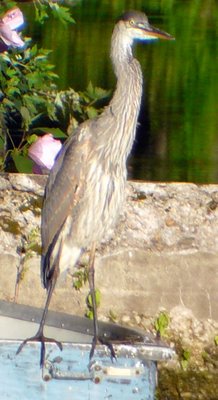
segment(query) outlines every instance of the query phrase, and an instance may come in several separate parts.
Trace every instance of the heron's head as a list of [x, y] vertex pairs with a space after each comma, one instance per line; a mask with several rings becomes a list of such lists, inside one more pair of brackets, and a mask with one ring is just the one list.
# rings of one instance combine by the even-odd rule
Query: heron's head
[[133, 40], [137, 39], [140, 40], [147, 40], [156, 39], [160, 38], [170, 40], [175, 39], [171, 35], [154, 27], [149, 24], [147, 16], [143, 12], [137, 11], [130, 11], [125, 13], [119, 18], [118, 23], [125, 34], [126, 35]]

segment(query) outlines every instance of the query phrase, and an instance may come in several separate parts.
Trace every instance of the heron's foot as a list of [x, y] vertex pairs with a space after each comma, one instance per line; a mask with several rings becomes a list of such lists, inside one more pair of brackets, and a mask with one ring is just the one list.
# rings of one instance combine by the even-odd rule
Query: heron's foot
[[22, 350], [25, 345], [29, 342], [39, 342], [41, 343], [40, 360], [40, 367], [41, 369], [44, 365], [45, 359], [45, 343], [55, 343], [59, 348], [62, 352], [63, 346], [62, 348], [62, 343], [52, 338], [46, 337], [44, 335], [42, 331], [40, 330], [32, 337], [28, 338], [23, 341], [17, 350], [16, 355], [18, 355]]
[[92, 342], [91, 351], [90, 349], [89, 359], [91, 360], [93, 356], [97, 345], [99, 344], [107, 346], [110, 352], [110, 357], [112, 361], [116, 360], [116, 356], [115, 351], [113, 347], [112, 343], [111, 343], [104, 338], [100, 337], [94, 336]]

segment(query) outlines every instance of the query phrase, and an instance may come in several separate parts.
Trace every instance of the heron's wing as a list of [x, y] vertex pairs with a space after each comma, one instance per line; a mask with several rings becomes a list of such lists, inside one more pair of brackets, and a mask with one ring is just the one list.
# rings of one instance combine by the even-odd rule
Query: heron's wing
[[67, 218], [79, 201], [84, 192], [85, 181], [84, 168], [89, 153], [90, 141], [90, 137], [87, 131], [86, 124], [82, 124], [78, 129], [75, 135], [69, 138], [61, 151], [49, 176], [45, 191], [44, 203], [43, 203], [41, 227], [42, 245], [42, 255], [44, 259], [53, 246], [59, 234], [60, 230]]

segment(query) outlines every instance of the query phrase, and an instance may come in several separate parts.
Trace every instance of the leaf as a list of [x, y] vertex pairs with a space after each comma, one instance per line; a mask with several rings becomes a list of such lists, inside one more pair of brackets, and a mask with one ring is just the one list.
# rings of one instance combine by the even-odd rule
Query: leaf
[[11, 9], [11, 8], [16, 6], [16, 1], [6, 1], [8, 2], [4, 1], [3, 3], [7, 3], [5, 4], [7, 5], [3, 4], [3, 8], [4, 12], [7, 10]]
[[6, 94], [8, 97], [12, 97], [15, 96], [20, 95], [20, 91], [19, 87], [15, 87], [11, 86], [6, 90]]
[[28, 80], [29, 85], [30, 89], [36, 88], [40, 88], [40, 87], [42, 84], [42, 80], [40, 74], [38, 72], [34, 71], [35, 72], [32, 72], [26, 75], [26, 77]]
[[181, 366], [184, 371], [186, 370], [188, 365], [188, 361], [184, 359], [182, 359], [181, 362]]
[[3, 150], [5, 146], [4, 145], [4, 139], [0, 134], [0, 150]]
[[27, 137], [27, 143], [30, 145], [34, 143], [38, 138], [39, 137], [35, 134], [33, 134]]
[[7, 98], [4, 98], [3, 101], [3, 105], [5, 105], [5, 106], [10, 108], [14, 108], [14, 102], [13, 102]]
[[[101, 294], [99, 289], [96, 289], [95, 292], [95, 296], [96, 306], [99, 307], [101, 298]], [[91, 292], [87, 297], [87, 304], [88, 306], [92, 311], [93, 307], [92, 300]]]
[[90, 81], [86, 89], [86, 91], [91, 97], [94, 93], [94, 88], [91, 81]]
[[186, 349], [184, 349], [182, 354], [183, 358], [183, 359], [188, 361], [189, 360], [191, 355], [190, 350]]
[[[92, 298], [91, 293], [87, 296], [87, 298], [86, 300], [88, 308], [85, 315], [90, 319], [93, 319], [94, 317], [93, 306], [92, 302]], [[96, 307], [99, 307], [101, 298], [101, 294], [99, 290], [100, 289], [96, 289], [95, 291], [95, 295]]]
[[57, 3], [53, 3], [55, 4], [50, 4], [51, 9], [54, 16], [55, 17], [59, 19], [62, 23], [75, 23], [75, 20], [71, 17], [70, 13], [70, 9], [61, 5], [60, 7]]
[[111, 322], [116, 323], [117, 319], [117, 315], [114, 311], [110, 309], [109, 312], [109, 318]]
[[57, 93], [56, 97], [55, 98], [55, 102], [56, 106], [62, 109], [64, 108], [64, 102], [63, 98], [62, 93]]
[[87, 310], [85, 314], [85, 315], [88, 319], [93, 320], [94, 317], [93, 312], [94, 311], [88, 310]]
[[11, 155], [14, 162], [16, 168], [18, 172], [23, 173], [32, 173], [33, 163], [29, 158], [22, 155], [16, 150], [15, 150], [11, 152]]
[[190, 361], [191, 355], [191, 354], [190, 350], [186, 349], [183, 349], [181, 356], [181, 365], [183, 370], [186, 370]]
[[59, 128], [43, 127], [39, 127], [32, 129], [33, 132], [40, 133], [44, 133], [44, 134], [48, 133], [52, 133], [53, 137], [59, 139], [64, 139], [68, 137], [68, 135], [60, 129]]
[[2, 171], [4, 167], [4, 163], [5, 161], [4, 157], [0, 156], [0, 171]]
[[7, 72], [7, 76], [11, 78], [17, 75], [17, 71], [12, 69], [9, 69], [8, 67]]
[[102, 88], [98, 87], [95, 87], [95, 95], [97, 99], [102, 99], [109, 96], [110, 94], [110, 90], [106, 90]]
[[99, 87], [93, 87], [92, 82], [89, 82], [89, 83], [86, 89], [85, 94], [87, 94], [90, 98], [94, 100], [99, 100], [108, 97], [110, 95], [110, 91]]
[[167, 328], [170, 322], [170, 318], [168, 314], [165, 312], [161, 312], [157, 318], [156, 319], [154, 323], [155, 328], [157, 332], [159, 332], [161, 336], [164, 336]]
[[40, 3], [35, 7], [36, 21], [37, 21], [42, 24], [43, 24], [48, 17], [47, 8], [47, 6]]
[[87, 108], [87, 114], [89, 119], [95, 118], [98, 114], [97, 110], [93, 107], [89, 106]]
[[32, 58], [36, 56], [38, 51], [38, 48], [36, 43], [35, 46], [34, 44], [31, 48], [27, 48], [24, 53], [25, 57], [25, 58], [29, 59], [27, 58]]
[[7, 52], [3, 52], [5, 53], [1, 54], [1, 59], [7, 62], [7, 63], [11, 63], [11, 60]]
[[20, 111], [21, 114], [23, 119], [24, 119], [25, 125], [27, 125], [28, 126], [31, 120], [30, 113], [28, 108], [24, 106], [21, 106]]
[[23, 127], [26, 132], [28, 130], [31, 123], [31, 119], [32, 120], [30, 109], [31, 111], [31, 107], [27, 108], [26, 106], [21, 106], [19, 112], [20, 110], [20, 113], [22, 117], [22, 129]]

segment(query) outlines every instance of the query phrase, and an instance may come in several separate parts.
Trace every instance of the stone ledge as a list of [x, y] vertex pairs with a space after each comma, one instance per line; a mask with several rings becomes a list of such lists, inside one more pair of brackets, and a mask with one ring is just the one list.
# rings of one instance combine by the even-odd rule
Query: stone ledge
[[[218, 320], [218, 311], [217, 306], [218, 268], [217, 264], [218, 246], [218, 185], [199, 185], [184, 183], [167, 183], [129, 182], [126, 191], [127, 200], [112, 240], [101, 245], [96, 260], [96, 284], [102, 294], [100, 314], [108, 314], [109, 310], [126, 314], [134, 311], [154, 316], [162, 307], [169, 311], [176, 306], [184, 306], [190, 309], [197, 318]], [[18, 302], [42, 307], [45, 296], [39, 277], [39, 240], [40, 209], [46, 177], [33, 175], [9, 174], [1, 174], [0, 179], [1, 196], [0, 243], [1, 258], [0, 263], [0, 298], [9, 300], [13, 298], [17, 268], [23, 264], [25, 271], [20, 286]], [[55, 292], [51, 306], [54, 309], [74, 313], [83, 314], [85, 309], [84, 297], [88, 289], [84, 287], [80, 293], [72, 291], [72, 281], [68, 278], [64, 284], [60, 282]]]

